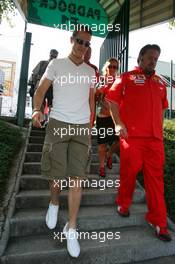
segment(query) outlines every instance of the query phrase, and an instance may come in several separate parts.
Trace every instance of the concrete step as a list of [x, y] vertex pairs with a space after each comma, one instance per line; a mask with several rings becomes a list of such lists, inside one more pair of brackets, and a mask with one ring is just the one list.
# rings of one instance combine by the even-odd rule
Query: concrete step
[[[81, 234], [81, 239], [79, 238], [81, 249], [81, 253], [78, 259], [72, 259], [68, 254], [66, 248], [66, 240], [61, 239], [61, 233], [56, 234], [39, 236], [29, 236], [21, 238], [11, 238], [9, 242], [8, 247], [2, 259], [2, 264], [39, 264], [37, 263], [48, 264], [68, 263], [71, 264], [75, 263], [78, 264], [106, 264], [133, 263], [137, 261], [149, 260], [154, 258], [173, 255], [175, 254], [175, 242], [165, 243], [156, 238], [153, 230], [146, 226], [144, 227], [131, 227], [106, 230], [105, 233], [103, 230], [95, 232], [94, 231], [87, 233], [79, 233], [79, 237]], [[173, 239], [175, 239], [175, 235], [173, 232]]]
[[[144, 213], [146, 212], [147, 208], [145, 204], [133, 204], [130, 210], [131, 214], [129, 218], [122, 218], [117, 214], [115, 205], [107, 206], [101, 206], [81, 207], [79, 212], [78, 219], [78, 230], [83, 231], [89, 231], [107, 229], [123, 227], [146, 225], [144, 217]], [[13, 217], [10, 222], [10, 236], [14, 237], [46, 234], [53, 234], [53, 230], [48, 229], [45, 223], [45, 217], [47, 210], [47, 208], [43, 209], [38, 209], [18, 210]], [[68, 218], [68, 211], [65, 209], [60, 209], [58, 218], [58, 222], [54, 232], [61, 232]]]
[[[23, 174], [41, 174], [41, 163], [39, 162], [25, 162], [23, 166]], [[110, 173], [111, 174], [119, 174], [119, 163], [116, 163], [110, 171], [107, 167], [106, 170], [106, 174]], [[93, 174], [97, 174], [99, 170], [99, 163], [92, 163], [90, 166], [90, 173]]]
[[34, 136], [30, 136], [29, 139], [29, 143], [42, 144], [44, 143], [44, 137]]
[[[102, 180], [113, 179], [117, 179], [119, 178], [119, 174], [114, 174], [108, 173], [104, 178], [99, 176], [98, 174], [89, 174], [88, 173], [87, 178], [93, 180], [91, 179]], [[37, 175], [39, 174], [22, 174], [21, 177], [36, 177], [43, 178], [41, 174]]]
[[[164, 263], [169, 264], [174, 264], [175, 262], [175, 255], [171, 256], [165, 257], [163, 257], [149, 260], [149, 264], [166, 264]], [[148, 261], [140, 261], [135, 264], [148, 264]]]
[[27, 152], [42, 152], [43, 144], [33, 144], [31, 143], [27, 145]]
[[38, 130], [40, 131], [36, 130], [31, 130], [30, 136], [37, 137], [45, 137], [45, 131], [42, 131]]
[[[31, 190], [29, 191], [20, 191], [16, 196], [16, 208], [18, 209], [41, 208], [45, 208], [47, 207], [50, 200], [50, 191], [48, 190]], [[110, 205], [114, 204], [114, 201], [117, 193], [117, 189], [115, 188], [111, 188], [103, 190], [95, 189], [97, 188], [91, 189], [87, 188], [89, 189], [83, 189], [83, 193], [82, 197], [81, 206], [87, 206], [106, 205]], [[145, 200], [145, 195], [143, 191], [139, 189], [136, 188], [134, 195], [133, 200], [136, 203], [143, 203]], [[60, 204], [62, 208], [68, 207], [67, 206], [67, 198], [68, 192], [67, 190], [63, 190], [60, 195]]]
[[[26, 152], [25, 158], [25, 162], [40, 162], [41, 160], [42, 152]], [[92, 162], [96, 163], [99, 162], [99, 155], [97, 154], [92, 154], [91, 158]], [[113, 156], [113, 163], [116, 163], [117, 161], [114, 155]]]
[[[91, 174], [92, 175], [88, 175], [87, 180], [82, 180], [81, 185], [84, 188], [95, 188], [99, 189], [115, 187], [118, 188], [120, 183], [119, 179], [119, 175], [108, 175], [104, 178], [99, 177], [99, 175]], [[48, 181], [41, 176], [42, 175], [22, 175], [20, 179], [20, 190], [36, 190], [47, 189], [49, 188], [49, 184]], [[65, 179], [65, 180], [61, 182], [63, 188], [61, 189], [66, 189], [70, 186], [69, 181]], [[57, 180], [55, 183], [57, 184]]]
[[36, 131], [41, 132], [41, 131], [45, 132], [45, 128], [40, 129], [42, 128], [37, 128], [33, 126], [32, 125], [31, 131]]
[[[39, 143], [41, 144], [33, 143], [29, 143], [27, 147], [27, 152], [42, 152], [43, 144]], [[92, 153], [97, 153], [97, 146], [92, 146]]]
[[[30, 136], [29, 139], [29, 143], [42, 144], [44, 143], [44, 138], [46, 137], [40, 136]], [[92, 145], [97, 145], [97, 140], [98, 139], [94, 138], [92, 140]]]

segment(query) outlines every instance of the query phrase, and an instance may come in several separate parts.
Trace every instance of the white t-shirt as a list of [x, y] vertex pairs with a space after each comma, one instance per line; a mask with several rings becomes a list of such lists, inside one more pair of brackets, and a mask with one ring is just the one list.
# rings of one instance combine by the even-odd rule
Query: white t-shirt
[[90, 116], [89, 95], [90, 89], [94, 89], [95, 85], [95, 70], [85, 63], [78, 66], [72, 62], [69, 58], [64, 58], [62, 59], [55, 59], [50, 62], [42, 78], [46, 78], [53, 81], [53, 106], [51, 110], [50, 117], [61, 121], [70, 123], [75, 124], [84, 124], [90, 122]]

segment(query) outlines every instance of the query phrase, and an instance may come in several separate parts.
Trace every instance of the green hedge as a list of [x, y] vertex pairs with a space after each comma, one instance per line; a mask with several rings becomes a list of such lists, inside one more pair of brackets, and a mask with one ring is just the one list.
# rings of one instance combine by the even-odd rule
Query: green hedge
[[171, 120], [165, 120], [164, 125], [164, 134], [165, 152], [166, 156], [165, 171], [165, 196], [168, 213], [172, 221], [175, 222], [175, 120], [169, 121]]
[[0, 205], [2, 205], [2, 202], [4, 194], [6, 190], [6, 187], [10, 171], [12, 161], [15, 157], [15, 156], [18, 152], [21, 146], [23, 141], [22, 136], [20, 129], [12, 127], [12, 126], [5, 122], [0, 120]]

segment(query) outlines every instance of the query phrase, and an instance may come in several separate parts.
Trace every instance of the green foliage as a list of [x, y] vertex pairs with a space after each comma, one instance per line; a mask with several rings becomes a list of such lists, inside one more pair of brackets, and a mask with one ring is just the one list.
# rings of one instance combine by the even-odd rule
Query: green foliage
[[169, 21], [169, 29], [171, 29], [172, 30], [175, 26], [175, 19], [174, 18], [170, 20]]
[[2, 121], [0, 121], [0, 205], [2, 202], [3, 196], [5, 192], [8, 179], [10, 171], [11, 164], [21, 146], [23, 141], [21, 132], [18, 128], [14, 128], [10, 126], [6, 123]]
[[172, 220], [175, 221], [175, 120], [171, 121], [170, 120], [166, 120], [164, 124], [164, 134], [165, 152], [166, 156], [165, 171], [165, 175], [164, 179], [165, 183], [165, 196], [168, 212]]
[[8, 14], [8, 13], [13, 12], [15, 10], [15, 6], [12, 0], [0, 0], [0, 22], [1, 20], [3, 15], [5, 15], [7, 18]]

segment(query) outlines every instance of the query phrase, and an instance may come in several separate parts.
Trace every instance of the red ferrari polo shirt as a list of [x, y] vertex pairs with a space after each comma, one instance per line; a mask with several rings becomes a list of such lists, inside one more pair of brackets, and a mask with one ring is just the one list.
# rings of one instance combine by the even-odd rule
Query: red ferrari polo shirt
[[154, 73], [148, 77], [143, 71], [140, 67], [136, 67], [133, 71], [127, 72], [122, 74], [118, 77], [106, 96], [106, 100], [117, 103], [119, 107], [120, 115], [122, 121], [125, 125], [127, 129], [129, 137], [154, 137], [158, 138], [162, 140], [163, 136], [162, 120], [163, 110], [168, 107], [168, 104], [166, 91], [166, 87], [164, 83], [161, 78]]

